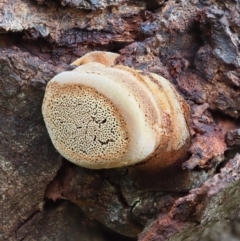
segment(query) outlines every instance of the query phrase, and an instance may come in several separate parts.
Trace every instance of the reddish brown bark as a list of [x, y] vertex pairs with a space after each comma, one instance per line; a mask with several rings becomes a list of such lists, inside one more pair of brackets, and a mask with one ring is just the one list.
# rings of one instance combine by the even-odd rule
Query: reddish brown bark
[[[0, 150], [0, 240], [42, 240], [46, 237], [51, 240], [76, 240], [84, 234], [85, 240], [137, 240], [141, 241], [180, 240], [201, 240], [201, 235], [206, 239], [207, 229], [203, 235], [200, 231], [211, 223], [225, 219], [237, 220], [239, 216], [239, 165], [240, 161], [239, 154], [240, 81], [239, 28], [239, 7], [237, 1], [206, 1], [200, 0], [170, 1], [153, 1], [149, 4], [142, 1], [53, 1], [12, 0], [0, 2]], [[191, 107], [190, 122], [192, 141], [188, 157], [183, 158], [184, 164], [164, 171], [159, 179], [153, 179], [145, 189], [144, 183], [136, 182], [133, 167], [128, 168], [96, 171], [84, 169], [71, 164], [57, 153], [51, 143], [42, 119], [41, 105], [46, 84], [57, 73], [71, 69], [70, 62], [92, 50], [101, 50], [121, 53], [118, 63], [144, 71], [149, 71], [162, 75], [171, 81]], [[98, 221], [91, 221], [87, 216]]]

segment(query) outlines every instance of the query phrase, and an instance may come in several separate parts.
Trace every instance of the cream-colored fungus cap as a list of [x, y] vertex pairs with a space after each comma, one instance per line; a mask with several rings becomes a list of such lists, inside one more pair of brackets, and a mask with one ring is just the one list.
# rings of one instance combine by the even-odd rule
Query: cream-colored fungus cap
[[42, 107], [42, 111], [48, 132], [54, 145], [61, 155], [70, 161], [80, 166], [95, 169], [129, 166], [147, 159], [153, 156], [155, 152], [164, 151], [168, 152], [175, 151], [182, 148], [189, 137], [188, 127], [187, 126], [181, 100], [175, 90], [167, 80], [159, 76], [152, 74], [150, 77], [142, 75], [135, 70], [123, 66], [107, 67], [98, 55], [103, 55], [105, 60], [108, 53], [97, 52], [93, 52], [93, 55], [84, 56], [85, 60], [79, 60], [78, 63], [85, 63], [74, 70], [63, 72], [55, 76], [47, 85], [44, 99]]
[[73, 62], [72, 65], [76, 65], [77, 66], [85, 64], [92, 62], [95, 62], [100, 63], [108, 67], [110, 67], [114, 65], [116, 58], [120, 55], [115, 53], [110, 52], [96, 51], [88, 53], [87, 54]]

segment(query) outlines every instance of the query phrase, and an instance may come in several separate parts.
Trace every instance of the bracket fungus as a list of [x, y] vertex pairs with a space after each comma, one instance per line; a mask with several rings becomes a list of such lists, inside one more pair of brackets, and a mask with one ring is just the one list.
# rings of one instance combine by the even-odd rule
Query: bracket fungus
[[80, 166], [93, 169], [103, 169], [130, 166], [136, 163], [155, 168], [163, 168], [171, 165], [181, 157], [182, 153], [188, 149], [190, 136], [187, 124], [188, 112], [188, 106], [178, 94], [169, 81], [159, 75], [151, 73], [147, 75], [128, 67], [113, 64], [118, 55], [106, 52], [92, 52], [73, 62], [74, 65], [80, 65], [75, 70], [63, 72], [55, 76], [47, 85], [42, 107], [43, 116], [49, 135], [56, 149], [68, 160]]

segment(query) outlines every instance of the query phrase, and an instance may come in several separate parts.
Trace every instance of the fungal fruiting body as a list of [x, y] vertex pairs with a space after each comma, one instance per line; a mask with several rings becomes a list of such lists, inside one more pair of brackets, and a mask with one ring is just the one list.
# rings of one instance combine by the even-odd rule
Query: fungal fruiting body
[[[107, 52], [93, 52], [74, 62], [81, 65], [72, 71], [63, 72], [55, 76], [47, 85], [42, 108], [43, 117], [52, 142], [61, 155], [70, 161], [80, 166], [93, 169], [110, 168], [128, 166], [149, 160], [156, 155], [161, 166], [171, 165], [175, 161], [176, 156], [171, 157], [171, 153], [183, 149], [189, 139], [189, 133], [186, 121], [186, 104], [176, 91], [169, 81], [158, 75], [154, 74], [144, 75], [133, 69], [123, 66], [111, 66], [117, 56]], [[107, 58], [109, 54], [112, 60], [108, 62], [102, 60]]]
[[109, 52], [95, 51], [93, 52], [88, 53], [81, 58], [78, 59], [73, 62], [72, 65], [76, 65], [77, 66], [86, 64], [91, 62], [95, 62], [100, 63], [108, 67], [110, 67], [114, 65], [116, 58], [120, 55], [115, 53]]

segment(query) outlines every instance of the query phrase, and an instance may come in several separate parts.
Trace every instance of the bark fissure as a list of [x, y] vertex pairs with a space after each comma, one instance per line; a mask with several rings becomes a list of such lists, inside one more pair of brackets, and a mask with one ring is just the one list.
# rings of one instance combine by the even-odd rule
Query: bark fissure
[[[0, 3], [0, 29], [0, 88], [0, 200], [1, 210], [0, 239], [13, 241], [26, 240], [43, 240], [45, 234], [51, 239], [65, 240], [71, 236], [77, 240], [82, 237], [97, 241], [120, 240], [159, 241], [164, 240], [175, 241], [206, 240], [206, 235], [211, 236], [211, 230], [217, 233], [213, 226], [201, 234], [201, 230], [210, 223], [226, 218], [239, 219], [239, 154], [240, 139], [239, 128], [240, 109], [239, 36], [240, 11], [237, 1], [189, 1], [127, 1], [117, 0], [81, 1], [9, 0]], [[178, 92], [188, 103], [191, 109], [189, 126], [191, 131], [192, 141], [188, 156], [183, 157], [185, 171], [180, 165], [164, 171], [158, 177], [151, 175], [147, 179], [141, 178], [144, 173], [139, 164], [138, 171], [133, 167], [103, 171], [88, 170], [68, 164], [62, 166], [62, 159], [51, 143], [42, 119], [41, 106], [46, 84], [56, 74], [73, 68], [69, 64], [79, 57], [94, 50], [120, 52], [117, 63], [147, 72], [152, 72], [162, 75], [175, 85]], [[54, 200], [61, 199], [73, 201], [61, 204], [54, 209], [41, 212], [37, 206], [42, 202], [44, 196]], [[83, 213], [91, 218], [96, 219], [116, 233], [103, 232], [102, 226], [85, 217]], [[238, 225], [237, 220], [227, 224], [222, 221], [215, 226], [221, 229], [226, 225]], [[57, 171], [65, 169], [60, 175], [56, 175]], [[117, 232], [133, 238], [119, 236]], [[223, 239], [219, 234], [217, 241]], [[80, 209], [72, 203], [78, 203]]]

